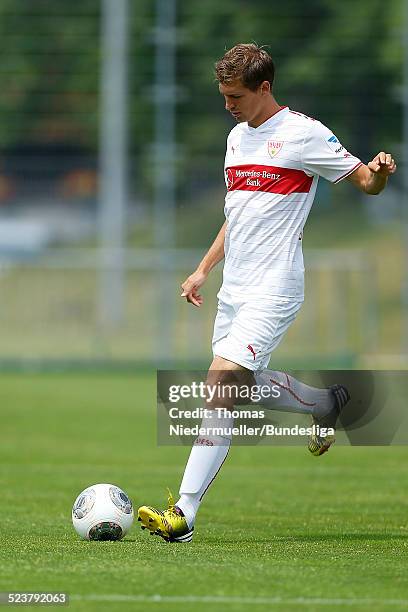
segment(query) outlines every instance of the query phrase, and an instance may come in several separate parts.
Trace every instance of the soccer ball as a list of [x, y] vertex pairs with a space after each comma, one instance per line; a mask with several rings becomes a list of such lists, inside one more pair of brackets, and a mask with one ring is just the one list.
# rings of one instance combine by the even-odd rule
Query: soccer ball
[[119, 540], [124, 537], [132, 525], [134, 517], [132, 502], [123, 490], [113, 484], [95, 484], [82, 491], [74, 502], [72, 513], [72, 520], [74, 528], [80, 537], [89, 540]]

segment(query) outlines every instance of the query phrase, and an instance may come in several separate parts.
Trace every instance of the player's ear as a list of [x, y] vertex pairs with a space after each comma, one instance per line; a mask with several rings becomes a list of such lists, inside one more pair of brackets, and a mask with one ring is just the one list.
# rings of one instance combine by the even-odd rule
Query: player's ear
[[262, 95], [269, 95], [271, 92], [271, 86], [269, 82], [270, 81], [263, 81], [260, 87]]

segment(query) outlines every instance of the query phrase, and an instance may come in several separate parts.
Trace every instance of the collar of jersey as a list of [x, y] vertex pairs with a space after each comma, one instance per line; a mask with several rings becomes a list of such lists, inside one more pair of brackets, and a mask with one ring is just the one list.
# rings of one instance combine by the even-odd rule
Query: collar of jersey
[[276, 121], [281, 120], [284, 115], [286, 115], [289, 110], [289, 106], [282, 106], [279, 110], [274, 113], [270, 118], [257, 127], [252, 127], [247, 124], [246, 125], [248, 132], [253, 134], [258, 133], [270, 128]]

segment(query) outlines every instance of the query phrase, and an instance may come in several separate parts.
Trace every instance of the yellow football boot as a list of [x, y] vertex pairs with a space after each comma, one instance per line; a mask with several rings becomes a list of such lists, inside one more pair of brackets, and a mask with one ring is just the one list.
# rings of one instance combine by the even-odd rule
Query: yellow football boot
[[149, 530], [151, 535], [158, 535], [168, 542], [173, 542], [186, 543], [192, 540], [194, 528], [190, 529], [182, 512], [174, 503], [174, 499], [169, 489], [168, 492], [168, 510], [161, 511], [149, 506], [141, 506], [138, 511], [138, 520], [142, 523], [141, 528]]
[[[350, 399], [350, 395], [347, 389], [342, 385], [337, 384], [330, 387], [331, 392], [334, 398], [334, 407], [328, 414], [319, 418], [312, 415], [312, 425], [319, 426], [319, 428], [331, 428], [335, 429], [337, 420], [341, 412]], [[308, 450], [315, 456], [319, 456], [328, 451], [330, 447], [335, 441], [335, 436], [333, 435], [321, 436], [316, 433], [309, 436]]]

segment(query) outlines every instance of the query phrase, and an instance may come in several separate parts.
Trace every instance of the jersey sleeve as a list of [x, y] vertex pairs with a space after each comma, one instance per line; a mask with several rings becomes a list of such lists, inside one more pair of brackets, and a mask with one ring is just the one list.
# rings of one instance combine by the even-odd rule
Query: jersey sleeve
[[347, 177], [362, 164], [361, 160], [348, 152], [333, 133], [328, 128], [318, 121], [315, 121], [303, 144], [302, 155], [303, 168], [306, 173], [319, 175], [331, 182], [336, 183]]

